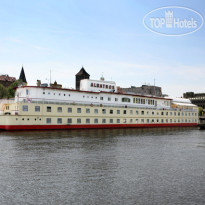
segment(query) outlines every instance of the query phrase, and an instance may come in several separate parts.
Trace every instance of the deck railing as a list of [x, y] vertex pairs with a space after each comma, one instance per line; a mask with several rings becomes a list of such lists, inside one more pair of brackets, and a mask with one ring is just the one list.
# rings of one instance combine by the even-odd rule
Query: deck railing
[[177, 108], [171, 108], [165, 107], [167, 108], [158, 107], [154, 106], [142, 105], [137, 104], [136, 106], [131, 104], [126, 103], [122, 104], [116, 103], [117, 104], [107, 103], [99, 103], [93, 102], [93, 103], [81, 101], [67, 101], [63, 100], [59, 101], [53, 100], [46, 100], [30, 99], [26, 98], [22, 100], [24, 101], [19, 101], [19, 103], [28, 103], [45, 104], [49, 104], [66, 105], [77, 105], [82, 106], [101, 107], [125, 108], [133, 108], [146, 109], [155, 110], [159, 110], [164, 111], [162, 110], [173, 111], [193, 111], [198, 112], [198, 110], [196, 109], [191, 109], [185, 108], [187, 109]]
[[15, 102], [15, 99], [13, 98], [9, 99], [0, 99], [0, 104], [11, 104]]

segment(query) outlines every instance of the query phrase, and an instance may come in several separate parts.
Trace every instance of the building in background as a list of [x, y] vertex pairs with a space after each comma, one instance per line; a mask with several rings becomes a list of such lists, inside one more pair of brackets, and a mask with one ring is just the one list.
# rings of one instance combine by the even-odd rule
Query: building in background
[[121, 93], [133, 94], [144, 95], [148, 95], [153, 96], [162, 97], [162, 91], [161, 87], [148, 85], [143, 85], [140, 87], [131, 86], [130, 88], [122, 88], [118, 87], [118, 92]]
[[12, 83], [16, 81], [16, 78], [15, 77], [11, 77], [8, 75], [0, 75], [0, 84], [1, 84], [6, 87], [9, 87]]
[[190, 99], [192, 103], [198, 106], [199, 107], [203, 107], [201, 108], [205, 109], [205, 93], [197, 93], [191, 92], [187, 92], [183, 94], [183, 97], [186, 98]]
[[53, 84], [50, 84], [50, 87], [55, 88], [62, 88], [62, 84], [58, 84], [56, 80]]

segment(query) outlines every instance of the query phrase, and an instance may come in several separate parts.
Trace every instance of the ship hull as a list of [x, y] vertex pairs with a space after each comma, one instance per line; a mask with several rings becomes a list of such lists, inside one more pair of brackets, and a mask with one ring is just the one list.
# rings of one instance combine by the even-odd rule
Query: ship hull
[[162, 124], [109, 124], [91, 125], [0, 125], [0, 130], [12, 131], [19, 130], [61, 130], [80, 129], [100, 129], [119, 128], [150, 128], [169, 127], [196, 127], [197, 125], [197, 123], [166, 123]]

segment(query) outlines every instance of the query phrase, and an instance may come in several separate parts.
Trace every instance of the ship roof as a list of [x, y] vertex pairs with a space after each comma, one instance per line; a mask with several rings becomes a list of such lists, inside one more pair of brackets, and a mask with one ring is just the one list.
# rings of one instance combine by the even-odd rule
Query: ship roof
[[141, 97], [155, 99], [169, 100], [173, 100], [171, 98], [167, 98], [152, 96], [139, 95], [135, 94], [122, 93], [116, 92], [107, 92], [103, 91], [99, 92], [87, 91], [77, 90], [73, 89], [61, 88], [45, 87], [35, 86], [22, 86], [18, 88], [31, 88], [46, 89], [56, 90], [69, 91], [74, 92], [87, 93], [98, 94], [102, 93], [116, 95], [123, 95], [135, 97]]
[[183, 103], [177, 102], [173, 102], [173, 104], [181, 106], [186, 106], [197, 107], [197, 106], [191, 103]]

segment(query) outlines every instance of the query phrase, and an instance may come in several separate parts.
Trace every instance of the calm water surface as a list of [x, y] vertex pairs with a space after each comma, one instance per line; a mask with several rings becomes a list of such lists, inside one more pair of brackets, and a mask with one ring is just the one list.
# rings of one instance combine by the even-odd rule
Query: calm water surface
[[177, 129], [175, 128], [163, 128], [161, 129], [110, 129], [88, 130], [54, 131], [6, 132], [0, 132], [0, 204], [116, 204], [143, 204], [147, 205], [170, 204], [205, 204], [205, 131], [201, 131], [196, 128]]

